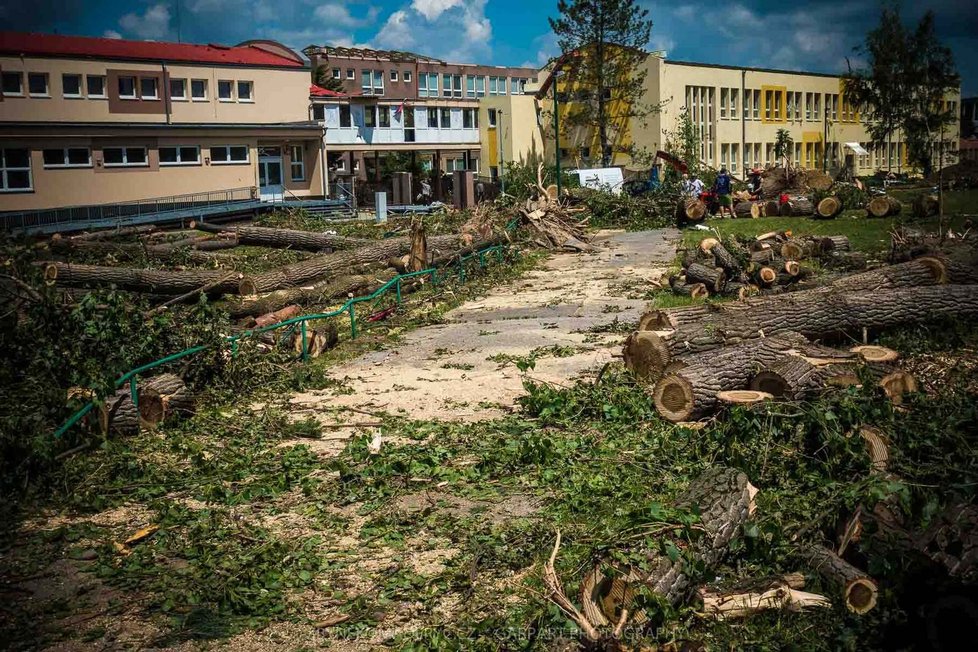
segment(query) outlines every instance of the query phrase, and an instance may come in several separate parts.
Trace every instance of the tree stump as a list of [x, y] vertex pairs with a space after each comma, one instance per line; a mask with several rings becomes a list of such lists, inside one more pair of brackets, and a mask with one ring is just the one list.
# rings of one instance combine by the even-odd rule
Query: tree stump
[[140, 427], [140, 413], [132, 400], [129, 385], [116, 391], [112, 396], [108, 397], [99, 410], [99, 425], [102, 432], [106, 435], [131, 436], [139, 433]]
[[139, 416], [143, 425], [152, 428], [174, 417], [189, 417], [195, 412], [195, 404], [194, 397], [181, 378], [173, 374], [163, 374], [146, 380], [141, 385], [138, 390], [139, 406]]
[[815, 209], [815, 218], [830, 219], [837, 217], [843, 211], [844, 207], [842, 200], [838, 197], [833, 195], [824, 198], [819, 201]]
[[889, 196], [877, 196], [870, 200], [867, 206], [867, 212], [869, 217], [883, 218], [897, 215], [901, 212], [902, 204], [894, 198]]

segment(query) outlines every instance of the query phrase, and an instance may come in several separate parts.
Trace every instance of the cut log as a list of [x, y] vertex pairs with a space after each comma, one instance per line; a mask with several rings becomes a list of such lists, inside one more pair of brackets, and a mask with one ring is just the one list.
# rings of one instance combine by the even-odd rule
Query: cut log
[[902, 405], [905, 394], [918, 391], [918, 385], [914, 377], [909, 373], [902, 371], [894, 371], [882, 377], [879, 381], [879, 386], [883, 388], [892, 405]]
[[[656, 383], [652, 392], [653, 403], [662, 417], [673, 422], [694, 420], [709, 415], [717, 408], [718, 392], [746, 389], [758, 369], [774, 363], [794, 347], [803, 345], [808, 342], [803, 336], [793, 333], [783, 334], [717, 350], [714, 355], [697, 359], [693, 364], [661, 378]], [[657, 335], [651, 332], [644, 332], [650, 341], [646, 342], [644, 350], [650, 352], [643, 368], [646, 378], [654, 378], [657, 370], [664, 370], [670, 360], [659, 342], [654, 341]]]
[[671, 330], [684, 323], [692, 323], [697, 322], [713, 310], [713, 306], [705, 305], [694, 305], [664, 310], [656, 309], [648, 311], [640, 317], [638, 331], [667, 329]]
[[842, 201], [839, 197], [833, 195], [825, 197], [819, 201], [815, 209], [815, 218], [830, 219], [837, 217], [843, 211], [844, 205]]
[[877, 583], [867, 575], [841, 558], [832, 551], [822, 546], [805, 546], [800, 549], [801, 556], [828, 582], [838, 587], [848, 610], [856, 614], [862, 615], [872, 610], [876, 605], [878, 593]]
[[[356, 249], [313, 258], [266, 272], [253, 275], [246, 275], [238, 285], [238, 292], [243, 295], [252, 295], [292, 287], [300, 286], [314, 280], [326, 277], [331, 278], [352, 268], [367, 264], [385, 261], [393, 257], [400, 256], [410, 253], [411, 247], [410, 238], [394, 238]], [[454, 251], [466, 246], [456, 235], [434, 236], [428, 242], [429, 249]]]
[[889, 460], [889, 448], [884, 433], [875, 426], [860, 426], [858, 433], [860, 437], [864, 440], [870, 460], [870, 467], [871, 473], [882, 473], [886, 472]]
[[212, 240], [204, 238], [190, 238], [162, 244], [122, 243], [109, 240], [78, 240], [71, 238], [59, 238], [50, 240], [50, 247], [52, 251], [65, 255], [76, 253], [89, 253], [102, 256], [110, 255], [128, 258], [138, 258], [144, 256], [161, 260], [182, 262], [186, 261], [205, 264], [212, 263], [217, 259], [208, 252], [216, 248], [231, 248], [237, 246], [236, 242], [228, 240]]
[[789, 579], [779, 579], [764, 583], [749, 590], [716, 592], [701, 588], [698, 596], [702, 604], [702, 610], [705, 615], [717, 620], [724, 620], [747, 617], [766, 610], [777, 610], [800, 612], [810, 608], [831, 608], [831, 601], [822, 595], [801, 591], [804, 585], [803, 577], [800, 586], [792, 586]]
[[340, 236], [333, 234], [287, 229], [247, 226], [216, 225], [208, 223], [195, 223], [194, 228], [200, 231], [224, 234], [234, 234], [239, 244], [275, 248], [283, 248], [318, 252], [323, 250], [342, 249], [353, 249], [371, 245], [375, 241]]
[[657, 378], [668, 362], [668, 352], [661, 339], [651, 331], [636, 331], [627, 338], [623, 350], [623, 358], [627, 369], [639, 380], [653, 380]]
[[61, 286], [78, 287], [104, 287], [113, 286], [121, 290], [151, 293], [163, 295], [177, 295], [195, 291], [211, 284], [216, 284], [207, 292], [214, 295], [236, 292], [239, 284], [238, 276], [227, 278], [229, 270], [195, 270], [171, 271], [121, 267], [112, 267], [49, 262], [44, 264], [44, 278]]
[[825, 379], [821, 367], [798, 355], [785, 355], [778, 358], [771, 363], [764, 365], [758, 373], [750, 380], [749, 389], [767, 393], [775, 398], [791, 400], [797, 400], [804, 399], [822, 389], [825, 385]]
[[[110, 228], [73, 235], [68, 239], [77, 240], [98, 240], [117, 237], [152, 233], [158, 231], [159, 227], [155, 225], [138, 225], [134, 226]], [[52, 236], [52, 239], [57, 239], [65, 237], [57, 233]]]
[[772, 285], [777, 279], [777, 271], [773, 268], [764, 266], [759, 268], [756, 273], [755, 278], [758, 284], [763, 287]]
[[928, 194], [922, 194], [915, 197], [912, 202], [912, 211], [914, 216], [922, 218], [937, 215], [940, 211], [940, 203], [937, 196]]
[[902, 209], [902, 205], [899, 201], [892, 197], [883, 195], [875, 197], [868, 202], [867, 207], [867, 212], [869, 217], [873, 217], [880, 218], [898, 215]]
[[895, 351], [886, 347], [870, 345], [852, 347], [848, 350], [858, 355], [867, 362], [885, 363], [889, 362], [893, 362], [899, 359], [899, 354]]
[[737, 203], [734, 207], [735, 216], [739, 218], [758, 218], [762, 216], [762, 204], [758, 202], [745, 201]]
[[779, 216], [797, 217], [814, 215], [814, 208], [812, 202], [805, 198], [794, 198], [780, 205], [779, 210]]
[[686, 598], [691, 588], [694, 568], [712, 568], [723, 558], [730, 543], [754, 512], [754, 500], [757, 490], [743, 473], [726, 467], [713, 467], [691, 483], [689, 489], [677, 502], [677, 509], [690, 511], [701, 515], [695, 531], [686, 532], [677, 527], [674, 533], [663, 536], [681, 537], [684, 553], [673, 560], [658, 544], [631, 553], [646, 557], [641, 568], [610, 562], [615, 572], [613, 577], [605, 577], [601, 565], [594, 567], [585, 577], [581, 585], [581, 599], [587, 619], [595, 626], [606, 626], [625, 621], [638, 624], [647, 620], [644, 611], [633, 612], [632, 605], [636, 585], [642, 585], [672, 605], [677, 605]]
[[710, 249], [718, 266], [722, 268], [726, 274], [727, 278], [731, 279], [738, 278], [743, 271], [743, 268], [739, 261], [733, 256], [723, 244], [719, 242], [715, 242]]
[[300, 315], [302, 310], [301, 306], [297, 304], [292, 304], [278, 310], [258, 316], [255, 320], [255, 327], [261, 328], [267, 326], [273, 325]]
[[724, 288], [723, 296], [729, 296], [741, 301], [745, 300], [754, 294], [753, 286], [744, 283], [736, 282], [728, 282]]
[[676, 210], [676, 218], [679, 223], [703, 221], [707, 214], [707, 208], [705, 203], [699, 199], [689, 198], [679, 199]]
[[129, 436], [138, 434], [140, 429], [140, 412], [132, 401], [130, 389], [126, 386], [107, 398], [99, 410], [99, 424], [101, 432], [106, 435]]
[[195, 404], [194, 397], [181, 378], [173, 374], [163, 374], [144, 381], [138, 389], [139, 409], [139, 414], [142, 424], [149, 427], [154, 427], [175, 417], [189, 417], [195, 412]]
[[412, 218], [410, 239], [411, 239], [409, 258], [407, 268], [411, 272], [420, 271], [426, 268], [428, 259], [427, 248], [427, 240], [423, 221], [423, 217]]
[[[333, 348], [338, 344], [338, 330], [336, 325], [332, 320], [324, 325], [306, 329], [306, 353], [309, 358], [317, 358], [324, 352]], [[291, 339], [292, 349], [301, 357], [303, 344], [301, 328], [297, 327], [292, 334]]]
[[699, 244], [699, 249], [705, 254], [709, 254], [715, 245], [719, 244], [719, 240], [715, 238], [709, 237], [701, 240]]
[[801, 266], [797, 261], [792, 260], [785, 261], [783, 269], [785, 273], [792, 277], [796, 277], [800, 275], [801, 271]]
[[777, 333], [794, 331], [813, 338], [864, 328], [876, 328], [927, 321], [943, 317], [966, 318], [978, 316], [978, 285], [937, 285], [847, 293], [829, 290], [791, 293], [776, 297], [752, 299], [744, 303], [724, 307], [695, 322], [679, 325], [672, 333], [650, 334], [662, 340], [654, 347], [669, 352], [657, 359], [662, 369], [674, 357], [771, 336]]
[[781, 245], [780, 250], [781, 257], [787, 260], [800, 260], [807, 257], [811, 252], [811, 247], [807, 245], [804, 241], [798, 240], [788, 240]]
[[687, 284], [693, 284], [700, 283], [704, 285], [710, 293], [721, 293], [726, 280], [726, 276], [724, 270], [718, 267], [711, 267], [698, 263], [692, 263], [686, 270], [686, 280]]
[[671, 288], [674, 294], [682, 296], [688, 296], [695, 299], [702, 298], [707, 298], [710, 294], [705, 284], [701, 283], [676, 283], [671, 286]]
[[780, 215], [780, 207], [778, 202], [774, 200], [769, 200], [763, 203], [762, 211], [763, 217], [775, 217]]
[[716, 398], [718, 402], [734, 405], [751, 405], [775, 398], [768, 393], [754, 390], [726, 390], [717, 392]]
[[383, 270], [367, 274], [358, 274], [342, 276], [303, 287], [290, 288], [276, 291], [255, 298], [233, 299], [227, 303], [226, 307], [233, 319], [249, 316], [255, 317], [278, 310], [290, 304], [314, 305], [318, 303], [324, 303], [334, 299], [345, 299], [352, 295], [368, 294], [395, 276], [394, 270]]
[[834, 236], [823, 236], [818, 238], [819, 248], [821, 252], [839, 252], [848, 251], [852, 248], [850, 242], [847, 236], [839, 235]]
[[766, 249], [762, 249], [751, 253], [751, 261], [758, 264], [766, 264], [771, 262], [774, 258], [774, 250], [770, 248]]

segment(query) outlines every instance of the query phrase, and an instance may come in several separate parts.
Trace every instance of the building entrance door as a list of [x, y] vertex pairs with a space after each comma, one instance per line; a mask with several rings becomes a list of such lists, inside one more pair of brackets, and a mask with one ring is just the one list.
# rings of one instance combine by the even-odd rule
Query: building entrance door
[[283, 168], [281, 149], [277, 147], [259, 147], [259, 159], [258, 164], [260, 199], [264, 201], [280, 201], [284, 199]]

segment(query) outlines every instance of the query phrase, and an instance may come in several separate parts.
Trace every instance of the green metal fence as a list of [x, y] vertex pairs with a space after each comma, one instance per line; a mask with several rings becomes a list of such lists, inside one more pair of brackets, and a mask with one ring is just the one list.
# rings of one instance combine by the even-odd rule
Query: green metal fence
[[[437, 284], [439, 279], [437, 267], [397, 275], [369, 295], [349, 299], [339, 308], [331, 312], [303, 315], [270, 325], [223, 338], [224, 342], [229, 343], [233, 354], [236, 350], [238, 341], [262, 333], [290, 327], [299, 327], [301, 334], [301, 354], [303, 362], [308, 359], [307, 340], [307, 322], [336, 317], [345, 313], [349, 315], [351, 339], [358, 336], [356, 304], [377, 300], [393, 288], [396, 293], [396, 300], [399, 305], [402, 301], [402, 285], [405, 280], [417, 277], [429, 276], [433, 286]], [[131, 370], [122, 375], [114, 384], [117, 389], [128, 383], [133, 404], [138, 406], [138, 376], [152, 369], [206, 350], [207, 345], [198, 345], [170, 355]], [[467, 255], [460, 256], [458, 260], [458, 278], [463, 283], [466, 277], [465, 264], [468, 260], [478, 259], [480, 267], [485, 268], [487, 256], [494, 253], [500, 262], [509, 244], [502, 244], [485, 248]], [[73, 415], [55, 431], [55, 437], [59, 438], [95, 408], [96, 402], [90, 401]], [[448, 268], [445, 272], [450, 273]]]

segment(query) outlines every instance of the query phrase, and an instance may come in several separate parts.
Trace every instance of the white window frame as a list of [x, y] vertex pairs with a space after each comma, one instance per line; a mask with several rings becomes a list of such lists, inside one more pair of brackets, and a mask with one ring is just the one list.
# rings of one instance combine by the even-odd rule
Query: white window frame
[[412, 71], [406, 70], [404, 71], [403, 71], [401, 76], [403, 81], [406, 82], [411, 82], [412, 80]]
[[342, 77], [342, 72], [340, 68], [332, 68], [332, 78], [337, 79], [341, 79]]
[[18, 79], [18, 85], [19, 91], [14, 93], [3, 92], [4, 97], [24, 97], [25, 93], [25, 84], [23, 71], [3, 71], [3, 75], [16, 75]]
[[398, 71], [396, 70], [390, 70], [389, 73], [390, 77], [390, 81], [394, 82], [398, 81]]
[[[355, 128], [355, 124], [353, 118], [352, 107], [348, 104], [341, 104], [339, 107], [338, 116], [338, 120], [339, 128], [344, 129]], [[343, 123], [343, 114], [345, 108], [349, 117], [349, 124], [345, 125]]]
[[[83, 83], [83, 75], [76, 73], [62, 73], [62, 94], [65, 99], [84, 99]], [[78, 79], [78, 93], [67, 93], [65, 89], [65, 82], [66, 78], [70, 78], [73, 77]]]
[[[190, 100], [193, 102], [204, 102], [208, 101], [208, 80], [199, 78], [193, 79], [190, 80]], [[203, 84], [203, 95], [199, 97], [194, 95], [194, 82], [199, 82]]]
[[[304, 149], [302, 145], [290, 145], [290, 179], [294, 182], [306, 180], [305, 171]], [[300, 176], [296, 176], [295, 172], [297, 168], [297, 165], [300, 172]], [[298, 150], [299, 156], [297, 160], [296, 153]]]
[[[250, 80], [236, 80], [235, 85], [236, 96], [239, 103], [255, 103], [254, 94], [254, 82]], [[243, 84], [248, 90], [248, 97], [243, 99], [241, 96], [241, 90]]]
[[[42, 148], [42, 165], [44, 169], [88, 168], [92, 168], [92, 162], [91, 149], [88, 147], [66, 147], [60, 148], [49, 147], [47, 148]], [[81, 149], [87, 150], [88, 155], [88, 159], [87, 163], [69, 163], [68, 150], [79, 150]], [[59, 164], [50, 164], [44, 161], [44, 152], [50, 150], [58, 150], [59, 148], [62, 152], [62, 158], [63, 162]]]
[[[168, 90], [169, 96], [172, 101], [178, 101], [185, 102], [189, 99], [187, 95], [188, 90], [187, 85], [187, 78], [170, 78], [168, 81]], [[182, 95], [173, 95], [173, 82], [182, 82]]]
[[[51, 97], [50, 92], [50, 77], [48, 73], [28, 72], [27, 77], [27, 89], [30, 97], [41, 98], [47, 98]], [[40, 76], [44, 79], [45, 85], [45, 89], [43, 93], [36, 93], [31, 90], [31, 78], [35, 76]]]
[[[387, 129], [391, 128], [392, 116], [393, 111], [392, 111], [390, 106], [377, 106], [377, 128], [383, 129]], [[386, 113], [386, 124], [385, 126], [383, 117]]]
[[348, 68], [346, 71], [346, 79], [349, 80], [355, 80], [356, 78], [355, 74], [356, 70], [352, 68]]
[[[235, 101], [234, 93], [235, 89], [235, 84], [234, 80], [222, 79], [217, 80], [217, 98], [219, 102], [226, 103], [231, 103]], [[230, 87], [230, 91], [228, 97], [222, 97], [221, 92], [221, 85], [227, 83]]]
[[[157, 77], [139, 77], [139, 88], [138, 90], [140, 99], [145, 100], [158, 100], [160, 97], [159, 83]], [[152, 81], [153, 85], [153, 95], [147, 95], [143, 94], [143, 83], [146, 81]]]
[[[117, 89], [119, 93], [119, 98], [125, 100], [134, 100], [138, 99], [139, 85], [138, 77], [131, 75], [120, 75], [117, 79]], [[120, 84], [123, 79], [128, 79], [132, 80], [132, 94], [123, 94]]]
[[[250, 163], [250, 147], [246, 145], [234, 145], [227, 144], [223, 145], [213, 145], [209, 147], [210, 161], [212, 165], [241, 165]], [[246, 156], [244, 160], [235, 160], [230, 158], [232, 148], [241, 148], [241, 147], [245, 148]], [[227, 150], [227, 158], [223, 160], [216, 160], [213, 155], [213, 149], [224, 148]]]
[[[439, 127], [442, 129], [452, 129], [452, 109], [449, 107], [440, 107], [439, 112]], [[445, 123], [445, 118], [447, 114], [447, 126]]]
[[491, 108], [487, 110], [487, 126], [493, 128], [497, 127], [497, 117], [496, 110]]
[[[160, 167], [200, 166], [202, 163], [200, 147], [196, 145], [163, 145], [158, 147], [158, 155]], [[177, 160], [164, 162], [160, 153], [164, 149], [176, 149]], [[192, 161], [182, 161], [182, 150], [184, 149], [194, 149], [196, 152], [196, 160]]]
[[[33, 176], [31, 166], [31, 149], [24, 147], [14, 147], [4, 148], [0, 147], [0, 193], [20, 193], [33, 192]], [[27, 159], [28, 165], [26, 168], [22, 167], [8, 167], [6, 163], [6, 151], [9, 149], [25, 149], [27, 152]], [[8, 171], [18, 172], [27, 171], [28, 175], [28, 187], [24, 188], [8, 188]]]
[[[148, 149], [144, 146], [111, 146], [102, 148], [102, 165], [107, 168], [138, 167], [149, 167]], [[123, 162], [119, 163], [108, 163], [105, 159], [105, 150], [122, 149], [123, 157]], [[139, 150], [140, 148], [144, 154], [144, 161], [137, 163], [128, 163], [128, 156], [129, 150]]]
[[[107, 80], [105, 75], [86, 75], [85, 82], [85, 87], [88, 100], [89, 99], [107, 99], [107, 94], [106, 90]], [[102, 90], [101, 94], [95, 94], [91, 93], [90, 82], [94, 79], [100, 79], [101, 81]]]

